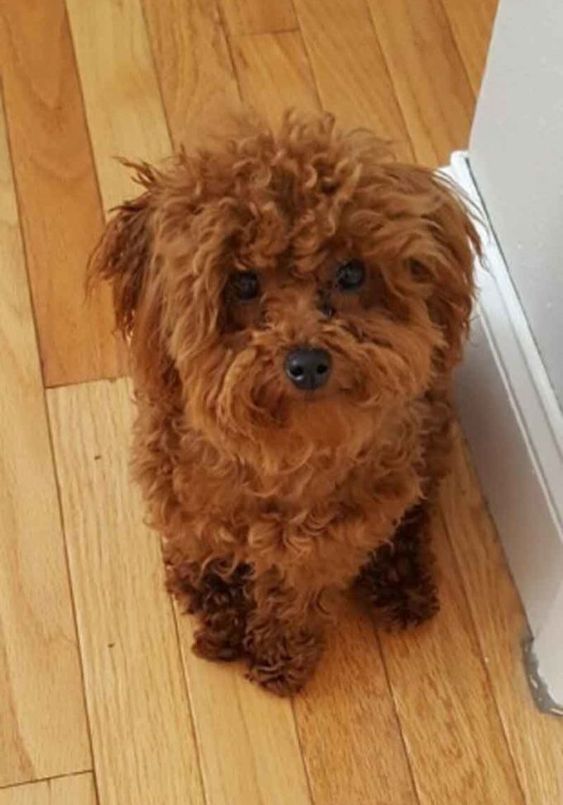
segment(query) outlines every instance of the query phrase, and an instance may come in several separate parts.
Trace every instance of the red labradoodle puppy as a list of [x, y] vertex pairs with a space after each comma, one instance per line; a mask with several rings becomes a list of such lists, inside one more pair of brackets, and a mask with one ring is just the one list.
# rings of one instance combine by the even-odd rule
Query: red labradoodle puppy
[[195, 652], [210, 659], [247, 658], [251, 678], [279, 694], [295, 693], [310, 676], [322, 650], [324, 629], [335, 594], [352, 587], [390, 623], [402, 626], [428, 619], [438, 607], [427, 540], [428, 513], [447, 462], [451, 415], [450, 374], [459, 357], [471, 307], [473, 254], [479, 245], [469, 216], [448, 182], [427, 169], [390, 163], [381, 142], [365, 132], [338, 133], [330, 116], [310, 121], [289, 114], [277, 134], [257, 125], [235, 138], [189, 156], [182, 152], [164, 169], [136, 166], [143, 194], [119, 207], [93, 258], [93, 273], [112, 282], [119, 326], [129, 335], [138, 413], [134, 437], [134, 470], [148, 504], [151, 524], [162, 534], [169, 587], [199, 620]]

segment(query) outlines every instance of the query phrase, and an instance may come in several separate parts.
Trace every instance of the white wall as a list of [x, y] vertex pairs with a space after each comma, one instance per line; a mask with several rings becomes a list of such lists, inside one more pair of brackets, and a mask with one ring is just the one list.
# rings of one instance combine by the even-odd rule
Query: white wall
[[563, 0], [501, 0], [469, 148], [471, 168], [503, 253], [559, 404], [563, 409]]
[[467, 156], [453, 155], [450, 171], [476, 202], [482, 201], [484, 260], [477, 268], [479, 295], [471, 338], [458, 379], [457, 392], [460, 414], [485, 494], [525, 607], [534, 641], [526, 657], [538, 706], [563, 714], [563, 134], [563, 0], [501, 0]]

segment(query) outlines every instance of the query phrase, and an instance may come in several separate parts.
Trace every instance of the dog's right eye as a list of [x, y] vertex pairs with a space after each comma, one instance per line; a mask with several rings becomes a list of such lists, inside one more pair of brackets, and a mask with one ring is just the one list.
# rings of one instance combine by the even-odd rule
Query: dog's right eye
[[356, 259], [352, 259], [338, 267], [336, 274], [336, 284], [339, 290], [345, 293], [358, 292], [364, 283], [366, 276], [365, 266], [362, 261]]
[[260, 293], [260, 282], [257, 274], [253, 271], [240, 271], [232, 275], [230, 281], [230, 286], [236, 299], [240, 301], [250, 301], [258, 297]]

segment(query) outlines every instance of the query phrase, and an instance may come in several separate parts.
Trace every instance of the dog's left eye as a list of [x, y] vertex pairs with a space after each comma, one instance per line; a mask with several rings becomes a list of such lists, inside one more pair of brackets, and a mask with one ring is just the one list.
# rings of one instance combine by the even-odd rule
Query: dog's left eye
[[233, 274], [230, 280], [230, 284], [236, 298], [240, 301], [250, 301], [258, 297], [260, 290], [260, 282], [257, 274], [253, 271], [241, 271]]
[[336, 283], [339, 290], [346, 292], [353, 292], [357, 290], [364, 284], [366, 272], [365, 267], [361, 260], [357, 259], [352, 259], [339, 266], [336, 273]]

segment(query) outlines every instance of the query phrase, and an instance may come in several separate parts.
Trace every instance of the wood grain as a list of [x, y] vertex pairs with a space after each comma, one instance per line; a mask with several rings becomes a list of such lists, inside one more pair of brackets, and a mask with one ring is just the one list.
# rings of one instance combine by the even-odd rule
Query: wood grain
[[235, 34], [250, 34], [282, 32], [296, 29], [298, 25], [293, 6], [292, 0], [235, 0], [220, 0], [230, 33]]
[[144, 0], [144, 8], [164, 105], [175, 145], [196, 143], [204, 136], [208, 126], [213, 126], [217, 119], [224, 120], [226, 113], [231, 113], [239, 107], [239, 94], [226, 40], [215, 3], [207, 0]]
[[251, 106], [271, 124], [274, 128], [278, 126], [285, 111], [292, 107], [305, 111], [316, 111], [320, 108], [313, 78], [300, 34], [295, 32], [287, 33], [254, 35], [237, 37], [233, 41], [233, 54], [244, 101]]
[[97, 805], [97, 801], [93, 776], [89, 774], [72, 775], [0, 790], [0, 805]]
[[413, 147], [416, 160], [420, 163], [433, 167], [445, 164], [453, 150], [466, 147], [474, 108], [474, 98], [440, 0], [419, 0], [415, 3], [404, 0], [368, 0], [376, 31]]
[[251, 803], [266, 803], [270, 805], [305, 805], [310, 802], [307, 780], [299, 745], [291, 703], [277, 698], [250, 684], [244, 677], [244, 669], [231, 665], [208, 663], [192, 654], [190, 647], [193, 641], [192, 623], [187, 616], [178, 616], [179, 631], [200, 751], [202, 769], [208, 802], [214, 805], [231, 805]]
[[103, 203], [106, 210], [139, 192], [127, 172], [114, 158], [118, 156], [155, 163], [169, 155], [171, 148], [152, 57], [148, 41], [140, 0], [98, 0], [86, 3], [81, 0], [66, 0], [82, 87], [86, 113]]
[[70, 36], [63, 0], [19, 3], [0, 0], [0, 66], [3, 81], [14, 170], [18, 189], [20, 211], [45, 383], [50, 386], [119, 375], [124, 368], [123, 351], [119, 342], [112, 334], [113, 317], [107, 289], [85, 300], [85, 270], [89, 254], [101, 233], [102, 216]]
[[527, 631], [526, 621], [499, 542], [483, 501], [466, 449], [459, 436], [454, 451], [453, 472], [444, 485], [441, 498], [441, 505], [446, 526], [455, 553], [481, 650], [484, 657], [492, 689], [527, 803], [563, 803], [563, 719], [539, 713], [532, 701], [524, 671], [521, 642]]
[[451, 26], [456, 43], [466, 69], [473, 92], [476, 96], [479, 91], [486, 60], [494, 21], [499, 0], [452, 0], [441, 0], [443, 6]]
[[394, 151], [398, 158], [409, 160], [412, 156], [408, 135], [365, 0], [328, 0], [320, 6], [318, 0], [295, 0], [296, 7], [305, 43], [311, 62], [323, 106], [327, 110], [336, 114], [342, 128], [371, 127], [380, 137], [393, 141]]
[[55, 479], [37, 349], [4, 122], [0, 109], [0, 320], [0, 556], [0, 785], [91, 768], [79, 661]]
[[394, 634], [380, 633], [380, 641], [421, 805], [458, 802], [464, 805], [495, 805], [500, 802], [515, 805], [524, 801], [492, 694], [462, 586], [440, 517], [434, 523], [433, 545], [437, 555], [440, 589], [441, 611], [433, 621], [413, 631]]
[[375, 805], [409, 805], [418, 801], [414, 789], [395, 714], [375, 633], [368, 619], [348, 605], [344, 610], [335, 631], [330, 637], [327, 652], [309, 687], [295, 700], [295, 712], [304, 756], [309, 773], [314, 801], [320, 804], [368, 803]]
[[48, 397], [82, 651], [86, 691], [98, 788], [102, 805], [162, 805], [166, 803], [204, 803], [192, 724], [170, 600], [164, 591], [160, 552], [156, 537], [143, 527], [138, 497], [128, 478], [128, 453], [132, 408], [127, 381], [102, 382], [52, 390]]

